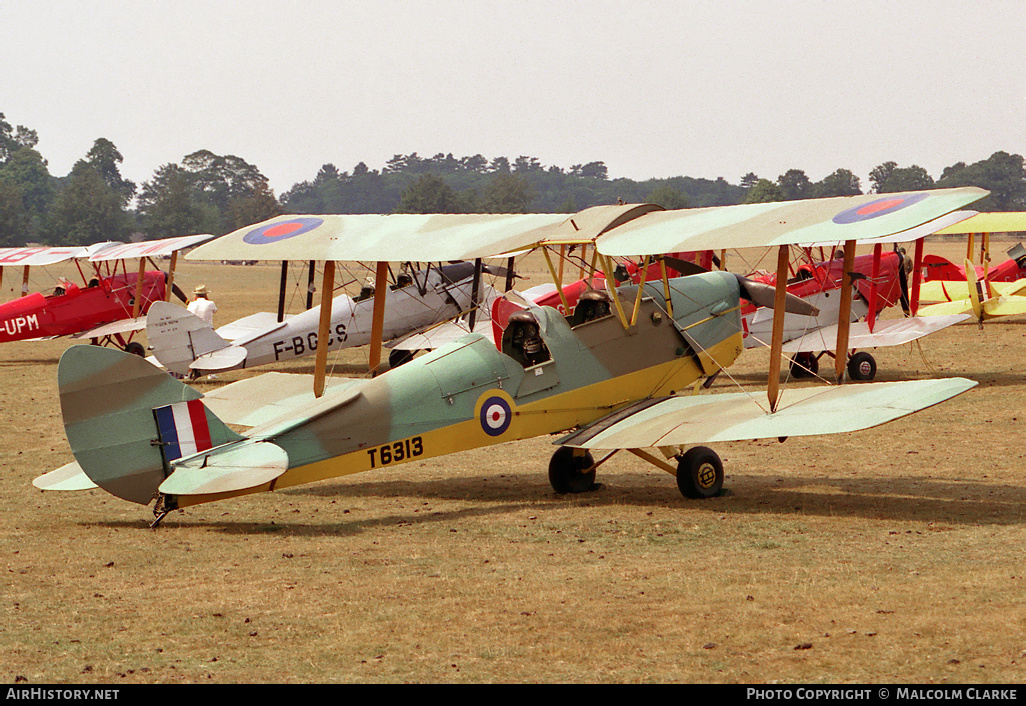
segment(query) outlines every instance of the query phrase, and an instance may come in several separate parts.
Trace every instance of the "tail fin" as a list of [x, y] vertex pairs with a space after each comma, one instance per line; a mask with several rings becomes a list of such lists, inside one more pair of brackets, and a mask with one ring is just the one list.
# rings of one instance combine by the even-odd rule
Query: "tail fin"
[[168, 371], [183, 376], [190, 373], [190, 364], [201, 356], [230, 347], [230, 343], [215, 332], [213, 328], [202, 319], [176, 305], [165, 302], [156, 302], [150, 307], [147, 317], [147, 337], [155, 357]]
[[922, 265], [923, 273], [923, 281], [945, 280], [948, 281], [961, 280], [965, 278], [966, 274], [963, 270], [959, 269], [955, 264], [943, 257], [932, 254], [928, 254], [923, 257]]
[[[117, 497], [144, 505], [152, 500], [160, 485], [171, 472], [169, 462], [180, 456], [244, 438], [229, 429], [199, 401], [201, 394], [137, 356], [113, 349], [79, 344], [68, 349], [61, 358], [58, 369], [58, 385], [66, 435], [76, 460], [90, 480]], [[172, 427], [164, 426], [169, 418]]]

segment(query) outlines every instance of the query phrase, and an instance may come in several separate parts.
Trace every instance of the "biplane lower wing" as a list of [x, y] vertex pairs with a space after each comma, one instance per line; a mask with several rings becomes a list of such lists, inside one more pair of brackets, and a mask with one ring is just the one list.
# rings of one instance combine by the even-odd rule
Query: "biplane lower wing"
[[[205, 394], [202, 400], [209, 410], [227, 424], [251, 427], [261, 425], [286, 413], [309, 405], [316, 401], [312, 388], [313, 375], [274, 372], [270, 372], [254, 377], [234, 382]], [[367, 380], [354, 378], [334, 377], [326, 380], [326, 391], [342, 391], [348, 388], [356, 388]]]
[[[941, 302], [951, 302], [969, 299], [969, 290], [967, 281], [935, 280], [921, 284], [920, 301]], [[987, 285], [996, 294], [1000, 296], [1026, 296], [1026, 279], [1020, 279], [1013, 282], [991, 282]]]
[[770, 414], [747, 392], [658, 398], [637, 402], [554, 442], [559, 445], [590, 449], [636, 449], [768, 438], [832, 434], [856, 431], [879, 425], [943, 402], [974, 387], [977, 382], [958, 377], [954, 378], [818, 387], [791, 388], [784, 391], [778, 409]]
[[[971, 318], [966, 314], [957, 313], [948, 315], [930, 316], [921, 316], [876, 322], [875, 328], [871, 331], [866, 321], [855, 322], [850, 325], [848, 342], [851, 349], [861, 349], [902, 345]], [[786, 343], [781, 347], [784, 353], [820, 352], [836, 348], [838, 325], [833, 325], [816, 330]]]
[[137, 317], [113, 322], [99, 326], [89, 330], [72, 335], [70, 339], [77, 340], [96, 338], [101, 338], [109, 336], [142, 330], [146, 327], [146, 317]]

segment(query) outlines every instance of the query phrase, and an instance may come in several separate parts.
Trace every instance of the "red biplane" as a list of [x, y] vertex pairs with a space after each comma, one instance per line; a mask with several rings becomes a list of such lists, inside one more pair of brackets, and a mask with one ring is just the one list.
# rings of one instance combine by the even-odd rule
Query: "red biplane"
[[[846, 258], [842, 250], [824, 251], [822, 244], [800, 247], [801, 263], [788, 269], [787, 292], [803, 299], [818, 310], [817, 314], [789, 313], [784, 316], [783, 352], [794, 355], [789, 369], [794, 377], [808, 377], [818, 372], [820, 358], [825, 354], [835, 358], [835, 369], [838, 379], [845, 371], [852, 380], [869, 380], [875, 378], [876, 362], [872, 355], [863, 349], [905, 344], [967, 319], [967, 315], [952, 312], [941, 315], [917, 316], [923, 244], [924, 238], [931, 233], [974, 216], [974, 211], [959, 211], [893, 236], [866, 242], [873, 244], [873, 253]], [[742, 311], [746, 349], [770, 344], [773, 322], [772, 309], [750, 304]], [[839, 357], [832, 347], [842, 321], [848, 328], [849, 350]], [[845, 302], [840, 295], [845, 273], [849, 273], [853, 282], [851, 299]], [[880, 321], [883, 311], [901, 304], [905, 317]], [[756, 281], [775, 286], [777, 274], [760, 276], [748, 275]], [[897, 244], [914, 242], [915, 259], [897, 248]], [[885, 252], [883, 245], [895, 245], [896, 250]], [[812, 254], [818, 247], [819, 259]]]
[[[192, 235], [131, 244], [107, 243], [85, 247], [29, 247], [0, 249], [0, 282], [4, 267], [23, 267], [22, 297], [0, 305], [0, 343], [70, 335], [104, 345], [111, 344], [127, 351], [141, 355], [145, 352], [141, 343], [130, 341], [134, 332], [145, 327], [145, 313], [153, 302], [166, 300], [174, 290], [184, 301], [184, 295], [172, 284], [177, 251], [214, 237], [210, 235]], [[83, 281], [80, 285], [61, 277], [49, 293], [27, 293], [29, 267], [52, 265], [73, 260]], [[169, 272], [145, 269], [146, 262], [167, 255], [172, 257]], [[137, 259], [140, 263], [137, 271], [128, 271], [126, 261]], [[81, 263], [84, 259], [92, 265], [92, 271], [84, 270]]]

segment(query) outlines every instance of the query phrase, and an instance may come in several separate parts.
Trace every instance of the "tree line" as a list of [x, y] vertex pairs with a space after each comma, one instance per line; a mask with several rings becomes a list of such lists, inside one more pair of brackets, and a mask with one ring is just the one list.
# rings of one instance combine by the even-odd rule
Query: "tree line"
[[[123, 156], [109, 139], [99, 137], [66, 176], [51, 176], [45, 159], [37, 149], [38, 133], [22, 125], [12, 126], [0, 112], [0, 246], [86, 244], [111, 240], [150, 239], [197, 233], [221, 234], [285, 213], [480, 213], [573, 212], [595, 205], [623, 202], [649, 202], [673, 209], [863, 194], [861, 180], [848, 169], [839, 169], [815, 183], [800, 169], [789, 169], [772, 180], [748, 172], [735, 185], [720, 177], [715, 180], [683, 176], [639, 181], [610, 177], [602, 160], [564, 167], [542, 165], [535, 156], [503, 157], [397, 154], [378, 170], [360, 162], [348, 172], [326, 163], [311, 180], [295, 184], [277, 198], [259, 169], [242, 158], [200, 150], [158, 168], [147, 182], [137, 185], [120, 175]], [[991, 195], [973, 207], [985, 211], [1026, 211], [1026, 169], [1022, 155], [996, 152], [987, 159], [969, 164], [962, 162], [947, 167], [935, 181], [920, 165], [903, 167], [890, 160], [871, 170], [868, 194], [974, 185], [991, 190]]]

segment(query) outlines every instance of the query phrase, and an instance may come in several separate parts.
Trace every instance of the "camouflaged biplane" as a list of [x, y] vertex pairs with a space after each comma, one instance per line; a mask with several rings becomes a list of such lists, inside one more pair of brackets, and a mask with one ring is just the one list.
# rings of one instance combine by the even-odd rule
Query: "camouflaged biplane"
[[[377, 282], [384, 284], [388, 261], [470, 260], [541, 247], [556, 277], [551, 255], [571, 247], [590, 250], [590, 261], [606, 275], [604, 288], [584, 293], [571, 316], [507, 293], [505, 301], [518, 304], [498, 339], [473, 333], [374, 378], [325, 379], [326, 347], [318, 347], [314, 376], [270, 373], [232, 383], [205, 396], [135, 356], [85, 346], [70, 347], [59, 362], [58, 379], [64, 424], [75, 462], [34, 481], [47, 490], [98, 486], [127, 501], [155, 505], [156, 521], [173, 509], [312, 482], [501, 443], [563, 432], [549, 465], [549, 480], [558, 494], [592, 490], [597, 467], [618, 450], [627, 450], [674, 475], [684, 496], [702, 498], [721, 492], [723, 463], [704, 443], [847, 432], [880, 424], [949, 399], [977, 384], [962, 378], [779, 389], [788, 245], [822, 241], [845, 241], [845, 259], [853, 257], [856, 241], [893, 235], [945, 215], [987, 194], [978, 188], [668, 211], [649, 204], [594, 207], [569, 217], [557, 214], [493, 215], [282, 216], [235, 232], [194, 250], [189, 259], [317, 259], [325, 261], [322, 295], [322, 335], [327, 336], [335, 260], [378, 261]], [[616, 285], [614, 258], [643, 256], [643, 272], [663, 254], [725, 247], [779, 247], [777, 287], [769, 291], [722, 271]], [[773, 306], [780, 315], [774, 327], [766, 400], [746, 392], [702, 394], [710, 382], [743, 352], [741, 310], [745, 297]], [[836, 349], [847, 350], [847, 318], [842, 310]], [[376, 368], [382, 348], [372, 340], [370, 368]], [[380, 333], [384, 306], [375, 306], [375, 333]], [[846, 276], [843, 296], [851, 300], [851, 280]], [[609, 452], [596, 462], [591, 452]], [[249, 429], [238, 434], [229, 424]]]

